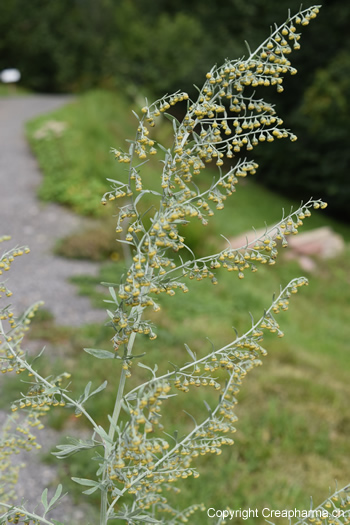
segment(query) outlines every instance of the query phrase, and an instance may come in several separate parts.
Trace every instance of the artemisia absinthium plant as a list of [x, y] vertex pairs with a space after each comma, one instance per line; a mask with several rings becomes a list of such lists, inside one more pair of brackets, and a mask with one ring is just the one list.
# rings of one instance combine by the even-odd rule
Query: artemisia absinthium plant
[[[16, 318], [12, 307], [9, 303], [12, 293], [7, 284], [7, 279], [3, 279], [17, 257], [29, 253], [29, 248], [25, 246], [4, 250], [0, 255], [0, 370], [1, 374], [20, 374], [25, 376], [24, 382], [27, 393], [22, 395], [19, 400], [12, 404], [11, 409], [12, 413], [3, 421], [0, 436], [0, 523], [28, 523], [37, 524], [42, 523], [55, 524], [45, 519], [45, 514], [58, 500], [63, 489], [60, 484], [49, 504], [47, 500], [47, 488], [43, 494], [44, 514], [40, 516], [21, 506], [12, 505], [16, 495], [16, 486], [21, 465], [13, 465], [11, 459], [12, 454], [18, 454], [20, 450], [31, 451], [42, 447], [37, 441], [36, 431], [45, 428], [41, 420], [47, 413], [51, 406], [63, 406], [71, 399], [63, 393], [62, 384], [71, 376], [66, 372], [55, 377], [43, 378], [35, 369], [34, 363], [38, 356], [32, 359], [30, 364], [26, 353], [22, 348], [22, 340], [29, 327], [31, 320], [43, 302], [37, 302], [25, 311], [20, 317]], [[0, 244], [10, 240], [10, 236], [1, 236]]]
[[[19, 467], [14, 467], [9, 459], [12, 454], [16, 452], [20, 447], [30, 451], [34, 447], [39, 447], [31, 431], [31, 427], [40, 426], [39, 414], [39, 410], [31, 410], [19, 423], [14, 416], [9, 416], [3, 423], [2, 433], [0, 439], [0, 501], [9, 501], [14, 495], [14, 490], [10, 488], [15, 485], [17, 480]], [[24, 353], [20, 347], [20, 342], [25, 331], [28, 330], [28, 325], [37, 305], [32, 308], [19, 320], [14, 319], [14, 314], [9, 305], [0, 309], [0, 370], [3, 374], [11, 372], [20, 373], [26, 371], [14, 357], [12, 352], [9, 347], [10, 343], [14, 352], [23, 358]], [[30, 249], [26, 248], [12, 249], [3, 253], [0, 258], [0, 276], [10, 269], [12, 263], [16, 257], [28, 252]], [[13, 293], [7, 287], [5, 282], [0, 282], [0, 299], [5, 297], [7, 302]], [[9, 240], [9, 236], [0, 237], [0, 243]], [[16, 432], [12, 432], [16, 426]]]
[[[195, 460], [200, 455], [221, 453], [222, 446], [233, 444], [236, 395], [247, 372], [261, 363], [260, 358], [267, 353], [262, 345], [265, 330], [283, 336], [276, 318], [277, 313], [288, 309], [289, 298], [308, 282], [304, 277], [292, 280], [274, 299], [270, 306], [245, 334], [199, 358], [186, 346], [191, 360], [162, 375], [157, 375], [157, 367], [149, 368], [151, 379], [137, 387], [126, 389], [133, 362], [148, 368], [133, 351], [137, 334], [147, 334], [151, 340], [156, 337], [153, 326], [145, 317], [148, 307], [158, 312], [157, 296], [162, 292], [173, 296], [177, 290], [188, 291], [188, 280], [209, 278], [216, 285], [215, 270], [221, 266], [243, 278], [248, 270], [255, 272], [260, 264], [274, 265], [277, 255], [277, 240], [287, 247], [289, 234], [295, 235], [312, 208], [323, 208], [327, 205], [319, 200], [310, 200], [255, 240], [239, 249], [227, 248], [218, 253], [199, 258], [193, 254], [187, 262], [173, 258], [171, 252], [190, 251], [178, 229], [194, 217], [206, 225], [215, 208], [222, 209], [226, 198], [232, 194], [240, 177], [255, 173], [258, 164], [242, 155], [259, 143], [285, 137], [295, 141], [295, 136], [284, 128], [272, 105], [254, 96], [254, 87], [274, 85], [281, 93], [284, 73], [296, 73], [288, 58], [292, 50], [300, 48], [298, 28], [308, 24], [318, 13], [318, 6], [302, 10], [271, 32], [270, 37], [245, 59], [229, 61], [210, 71], [196, 101], [190, 101], [187, 94], [178, 92], [143, 108], [135, 139], [127, 152], [115, 150], [116, 159], [128, 165], [127, 182], [112, 181], [112, 190], [103, 195], [103, 203], [128, 196], [128, 203], [119, 208], [117, 232], [127, 232], [123, 241], [131, 246], [132, 263], [120, 285], [110, 287], [112, 310], [108, 311], [115, 334], [113, 338], [114, 351], [84, 349], [96, 358], [113, 360], [121, 369], [113, 414], [109, 416], [110, 428], [104, 429], [95, 422], [83, 405], [88, 398], [104, 389], [105, 383], [91, 393], [91, 382], [78, 400], [72, 400], [61, 383], [67, 374], [54, 378], [43, 378], [28, 362], [11, 336], [14, 326], [7, 333], [3, 330], [4, 368], [28, 372], [32, 379], [29, 392], [13, 405], [13, 410], [30, 408], [38, 419], [44, 408], [60, 404], [75, 407], [76, 415], [84, 414], [94, 429], [90, 440], [70, 439], [69, 444], [58, 446], [57, 458], [65, 458], [77, 452], [95, 448], [100, 459], [96, 479], [72, 478], [86, 489], [84, 494], [101, 493], [100, 525], [106, 525], [107, 521], [124, 522], [133, 525], [144, 523], [165, 523], [173, 525], [191, 521], [190, 517], [201, 505], [179, 510], [169, 504], [165, 495], [168, 490], [179, 490], [175, 483], [190, 476], [198, 477]], [[176, 391], [189, 392], [194, 387], [212, 387], [218, 394], [212, 397], [213, 406], [206, 405], [208, 415], [199, 424], [193, 417], [193, 428], [185, 437], [171, 436], [165, 432], [161, 423], [162, 403], [168, 403]], [[159, 116], [176, 103], [188, 100], [188, 110], [181, 124], [173, 117], [174, 145], [168, 149], [150, 138], [150, 131]], [[27, 510], [25, 506], [6, 505], [0, 523], [42, 523], [57, 525], [57, 520], [49, 520], [46, 515], [59, 498], [62, 490], [60, 485], [49, 503], [46, 490], [41, 499], [44, 509], [43, 516]], [[162, 153], [161, 193], [143, 189], [141, 168], [148, 156]], [[200, 191], [193, 182], [211, 161], [217, 165], [218, 177], [207, 190]], [[150, 219], [142, 210], [142, 198], [150, 192], [159, 197], [159, 208]], [[328, 498], [320, 508], [344, 507], [350, 502], [345, 489]], [[325, 517], [319, 524], [335, 523]], [[344, 517], [335, 522], [347, 523]], [[21, 323], [26, 326], [26, 316]], [[301, 520], [299, 525], [310, 522]]]

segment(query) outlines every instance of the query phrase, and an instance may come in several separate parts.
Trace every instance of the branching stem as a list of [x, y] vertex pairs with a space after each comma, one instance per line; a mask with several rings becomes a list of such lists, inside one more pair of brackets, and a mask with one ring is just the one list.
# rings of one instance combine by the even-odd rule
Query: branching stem
[[[127, 370], [122, 368], [113, 412], [110, 424], [108, 436], [111, 444], [113, 442], [118, 421], [122, 405], [127, 374]], [[108, 504], [108, 497], [107, 488], [105, 485], [107, 478], [107, 468], [108, 458], [113, 449], [108, 442], [105, 445], [105, 464], [102, 482], [103, 488], [101, 491], [101, 502], [100, 525], [106, 525], [108, 518], [107, 508]], [[133, 332], [130, 337], [127, 347], [127, 351], [125, 357], [130, 357], [137, 333]], [[131, 315], [136, 314], [138, 322], [141, 319], [143, 308], [139, 307], [135, 307], [131, 313]]]
[[[42, 516], [40, 516], [34, 513], [29, 512], [21, 508], [1, 502], [0, 505], [12, 511], [17, 512], [22, 514], [25, 513], [27, 517], [40, 522], [41, 523], [48, 525], [55, 525], [54, 523], [48, 520]], [[7, 518], [7, 514], [0, 516], [0, 523], [3, 518]]]

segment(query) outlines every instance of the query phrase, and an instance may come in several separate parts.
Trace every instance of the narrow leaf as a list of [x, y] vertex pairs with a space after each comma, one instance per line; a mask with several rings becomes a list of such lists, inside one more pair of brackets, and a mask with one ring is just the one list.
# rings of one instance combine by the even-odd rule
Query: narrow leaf
[[176, 121], [178, 119], [174, 119], [172, 120], [174, 132], [175, 136], [177, 134], [177, 130]]
[[139, 367], [149, 370], [154, 376], [154, 373], [152, 369], [146, 365], [145, 365], [141, 362], [139, 362], [137, 363]]
[[191, 414], [184, 410], [182, 411], [189, 416], [192, 420], [194, 423], [196, 427], [197, 425], [197, 423], [195, 419]]
[[158, 192], [151, 190], [144, 190], [139, 193], [134, 202], [134, 206], [138, 205], [137, 204], [143, 196], [144, 194], [148, 194], [149, 193], [153, 194], [157, 196], [161, 196], [162, 195]]
[[107, 443], [112, 443], [112, 442], [108, 435], [105, 431], [101, 426], [98, 426], [98, 429], [95, 429], [95, 431], [103, 440], [109, 442]]
[[142, 510], [140, 509], [136, 509], [128, 513], [128, 518], [130, 517], [135, 518], [133, 517], [137, 517], [138, 520], [142, 519], [144, 521], [142, 522], [157, 523], [161, 523], [161, 522], [153, 518], [152, 518], [147, 514], [141, 514]]
[[55, 494], [50, 501], [49, 506], [50, 509], [54, 504], [60, 497], [62, 493], [62, 486], [63, 485], [59, 484], [56, 490]]
[[110, 286], [109, 288], [109, 292], [115, 302], [118, 304], [118, 303], [115, 290], [114, 288]]
[[203, 400], [204, 404], [208, 411], [211, 416], [212, 414], [212, 410], [208, 403], [204, 400], [204, 402]]
[[48, 490], [47, 487], [43, 492], [41, 496], [41, 501], [44, 507], [45, 513], [47, 512], [48, 508], [48, 502], [47, 498]]
[[[110, 415], [108, 415], [108, 419], [112, 427], [118, 434], [119, 436], [120, 431], [119, 426], [117, 426]], [[132, 395], [131, 397], [130, 395], [130, 399], [133, 399]]]
[[193, 360], [196, 361], [196, 357], [195, 355], [186, 343], [184, 345], [187, 351]]
[[168, 113], [163, 113], [164, 117], [168, 119], [169, 121], [177, 123], [179, 126], [180, 124], [180, 123], [177, 118], [172, 115]]
[[157, 147], [158, 147], [165, 153], [169, 153], [170, 155], [170, 153], [169, 149], [166, 149], [162, 144], [158, 143], [157, 142]]
[[89, 396], [90, 397], [98, 393], [106, 388], [107, 384], [107, 380], [103, 382], [97, 389], [92, 392]]
[[[124, 358], [130, 360], [140, 358], [146, 355], [146, 352], [143, 352], [145, 353], [134, 355], [129, 356], [126, 358]], [[157, 364], [156, 366], [155, 364], [155, 370], [156, 368]]]
[[99, 483], [93, 480], [88, 480], [90, 479], [72, 477], [71, 479], [78, 484], [85, 486], [91, 486], [95, 487], [96, 485], [99, 486]]
[[[125, 183], [123, 183], [114, 179], [107, 178], [106, 180], [112, 183], [115, 183], [116, 185], [125, 186]], [[114, 151], [113, 147], [112, 150], [113, 151]]]
[[132, 246], [135, 245], [131, 242], [125, 240], [119, 239], [117, 239], [117, 242], [130, 245]]
[[85, 400], [89, 397], [90, 390], [92, 385], [92, 383], [93, 382], [89, 381], [85, 388], [84, 392], [84, 396]]
[[58, 452], [52, 452], [52, 454], [61, 459], [68, 457], [73, 454], [82, 450], [86, 449], [90, 449], [96, 447], [92, 440], [87, 441], [83, 440], [76, 440], [72, 438], [68, 438], [70, 442], [71, 440], [71, 444], [65, 445], [57, 445]]
[[98, 490], [99, 487], [97, 486], [95, 486], [82, 492], [84, 494], [85, 494], [89, 495], [93, 493], [97, 490]]
[[84, 348], [84, 351], [93, 356], [99, 359], [113, 359], [115, 358], [115, 354], [111, 352], [106, 350], [98, 349]]

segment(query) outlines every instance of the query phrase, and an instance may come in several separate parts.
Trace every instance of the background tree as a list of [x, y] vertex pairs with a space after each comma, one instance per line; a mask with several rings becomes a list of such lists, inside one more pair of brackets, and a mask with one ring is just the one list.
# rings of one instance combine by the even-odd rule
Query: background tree
[[[208, 63], [221, 63], [229, 56], [245, 55], [247, 51], [242, 43], [246, 38], [253, 49], [263, 37], [265, 29], [273, 19], [280, 21], [285, 19], [288, 6], [293, 12], [299, 8], [299, 0], [291, 0], [287, 3], [276, 0], [218, 0], [215, 4], [193, 0], [190, 4], [183, 0], [166, 0], [150, 3], [146, 0], [61, 0], [57, 3], [43, 0], [9, 0], [0, 4], [0, 68], [16, 67], [21, 70], [24, 85], [32, 90], [48, 92], [80, 92], [97, 86], [119, 90], [133, 97], [147, 94], [156, 96], [181, 89], [194, 96], [193, 84], [200, 84]], [[288, 144], [279, 144], [268, 150], [263, 149], [257, 153], [261, 166], [259, 181], [304, 199], [312, 195], [328, 198], [329, 212], [349, 220], [348, 197], [350, 191], [346, 177], [349, 155], [347, 145], [349, 126], [347, 117], [349, 94], [350, 35], [348, 31], [350, 16], [350, 5], [340, 0], [323, 0], [318, 26], [311, 28], [303, 38], [305, 52], [296, 58], [295, 65], [304, 80], [300, 85], [294, 78], [288, 79], [285, 97], [275, 96], [274, 101], [284, 113], [287, 121], [301, 138], [291, 156]], [[290, 160], [287, 166], [284, 161], [287, 156]], [[308, 0], [304, 7], [312, 5]]]

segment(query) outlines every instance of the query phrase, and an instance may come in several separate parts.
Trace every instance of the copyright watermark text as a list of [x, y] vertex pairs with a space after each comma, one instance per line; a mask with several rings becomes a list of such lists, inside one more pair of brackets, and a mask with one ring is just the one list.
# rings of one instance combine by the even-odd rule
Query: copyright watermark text
[[350, 517], [350, 510], [345, 511], [341, 509], [335, 508], [331, 510], [321, 509], [310, 510], [290, 509], [271, 509], [267, 507], [260, 510], [256, 508], [222, 509], [217, 509], [213, 507], [207, 508], [207, 514], [209, 518], [221, 518], [225, 520], [232, 520], [236, 518], [240, 518], [244, 520], [251, 518], [281, 518], [319, 518], [323, 519], [332, 517], [335, 518]]

